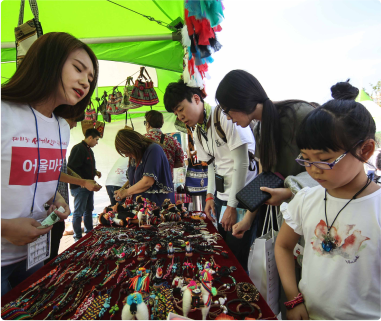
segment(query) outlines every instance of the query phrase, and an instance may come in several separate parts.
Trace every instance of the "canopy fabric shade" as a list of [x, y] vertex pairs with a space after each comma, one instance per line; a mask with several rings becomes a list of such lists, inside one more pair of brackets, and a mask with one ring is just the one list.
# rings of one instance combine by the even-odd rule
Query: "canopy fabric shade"
[[[183, 69], [183, 48], [180, 42], [171, 40], [120, 42], [115, 42], [115, 37], [142, 36], [140, 37], [167, 35], [170, 40], [173, 30], [106, 0], [97, 1], [87, 0], [76, 1], [68, 0], [37, 0], [39, 12], [39, 17], [44, 33], [53, 32], [67, 32], [80, 39], [86, 39], [99, 60], [104, 60], [129, 63], [156, 68], [157, 81], [154, 85], [160, 100], [159, 104], [152, 108], [163, 111], [163, 94], [168, 83], [178, 80]], [[2, 45], [1, 54], [1, 84], [11, 77], [16, 69], [15, 64], [16, 52], [14, 47], [10, 48], [15, 39], [14, 34], [14, 29], [17, 25], [19, 15], [20, 1], [16, 0], [4, 0], [1, 4], [1, 39]], [[135, 1], [115, 0], [115, 3], [162, 22], [166, 25], [178, 19], [184, 20], [184, 1], [174, 1], [152, 0]], [[29, 5], [26, 0], [24, 15], [24, 22], [33, 18]], [[108, 91], [114, 86], [118, 85], [119, 81], [115, 83], [109, 83], [104, 87], [99, 87], [98, 92], [100, 97], [104, 90]], [[143, 107], [133, 111], [143, 111], [150, 110], [150, 107]], [[113, 120], [123, 119], [124, 115], [112, 116]], [[101, 43], [90, 43], [95, 39], [103, 38]], [[123, 92], [123, 83], [119, 89]], [[131, 75], [126, 74], [124, 79]], [[138, 114], [133, 116], [142, 116]]]

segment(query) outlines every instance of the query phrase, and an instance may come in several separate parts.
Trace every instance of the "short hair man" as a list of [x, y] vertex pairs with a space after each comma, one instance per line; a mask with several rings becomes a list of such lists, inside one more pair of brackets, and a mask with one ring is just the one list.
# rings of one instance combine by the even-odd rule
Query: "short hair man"
[[[81, 177], [69, 168], [67, 166], [66, 158], [64, 158], [60, 177], [60, 181], [58, 187], [58, 191], [65, 200], [66, 203], [69, 204], [68, 183], [77, 184], [85, 187], [90, 191], [97, 191], [101, 189], [101, 186], [99, 185], [93, 180], [82, 179]], [[54, 224], [51, 233], [51, 250], [50, 257], [43, 262], [46, 264], [51, 260], [55, 258], [58, 254], [61, 239], [65, 230], [65, 221], [61, 221]], [[78, 122], [82, 121], [84, 118], [84, 114], [76, 119], [65, 119], [69, 125], [71, 129], [76, 127]]]
[[[95, 128], [91, 128], [86, 131], [84, 140], [72, 148], [68, 162], [68, 167], [80, 176], [85, 179], [93, 180], [95, 176], [101, 177], [101, 173], [96, 170], [96, 165], [94, 155], [92, 148], [96, 146], [100, 138], [100, 133]], [[84, 230], [86, 234], [93, 229], [92, 214], [94, 207], [94, 192], [81, 187], [80, 185], [74, 184], [70, 184], [70, 188], [71, 194], [74, 198], [73, 227], [75, 241], [78, 241], [82, 236], [81, 223], [83, 215], [85, 229]]]
[[[210, 211], [217, 217], [218, 230], [245, 270], [247, 270], [247, 261], [256, 225], [253, 223], [248, 233], [244, 235], [242, 239], [235, 238], [232, 234], [232, 227], [237, 221], [237, 207], [241, 207], [235, 196], [245, 185], [255, 178], [258, 169], [251, 167], [249, 172], [249, 161], [248, 152], [255, 153], [255, 142], [250, 128], [243, 128], [234, 124], [222, 112], [218, 120], [215, 119], [215, 111], [216, 107], [212, 107], [203, 101], [203, 96], [199, 88], [188, 87], [182, 79], [178, 82], [169, 84], [164, 95], [164, 102], [166, 110], [175, 114], [178, 119], [190, 127], [196, 126], [197, 133], [194, 137], [197, 152], [198, 160], [208, 162], [208, 189], [207, 193], [205, 211], [209, 219], [213, 220]], [[216, 129], [217, 120], [225, 135], [226, 142], [220, 137]], [[222, 206], [227, 206], [219, 225], [219, 220]], [[217, 184], [217, 190], [216, 197], [214, 197]]]
[[163, 149], [167, 157], [170, 167], [173, 179], [173, 168], [178, 168], [183, 166], [184, 153], [179, 142], [174, 138], [168, 135], [162, 133], [161, 129], [164, 123], [163, 113], [154, 110], [150, 110], [145, 115], [145, 124], [147, 133], [145, 136], [163, 145]]

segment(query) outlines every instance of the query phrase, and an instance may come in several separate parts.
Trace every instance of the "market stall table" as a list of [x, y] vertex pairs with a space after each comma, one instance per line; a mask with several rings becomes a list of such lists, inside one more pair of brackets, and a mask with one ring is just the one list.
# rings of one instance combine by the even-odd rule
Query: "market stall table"
[[[99, 250], [98, 246], [87, 248], [82, 254], [77, 257], [73, 253], [84, 245], [93, 243], [104, 227], [100, 224], [99, 226], [65, 251], [58, 257], [70, 257], [57, 265], [53, 265], [54, 259], [1, 298], [1, 304], [2, 308], [10, 302], [15, 300], [28, 291], [23, 291], [42, 278], [57, 266], [61, 266], [61, 270], [56, 277], [59, 278], [65, 271], [72, 262], [78, 262], [87, 251]], [[60, 307], [57, 316], [62, 315], [61, 319], [69, 319], [73, 317], [78, 307], [86, 297], [94, 287], [105, 281], [107, 270], [106, 265], [110, 273], [117, 267], [115, 257], [113, 260], [107, 259], [101, 266], [105, 269], [86, 284], [78, 297], [74, 295], [64, 306]], [[99, 289], [105, 294], [105, 289], [112, 289], [110, 307], [111, 307], [118, 303], [119, 310], [115, 312], [112, 319], [116, 320], [121, 319], [121, 313], [123, 306], [122, 302], [126, 294], [120, 296], [121, 285], [128, 280], [128, 276], [117, 284], [118, 278], [126, 266], [130, 266], [129, 271], [134, 270], [139, 262], [136, 256], [128, 259], [124, 262], [119, 264], [118, 273]], [[206, 260], [210, 260], [210, 254], [212, 254], [216, 263], [221, 267], [225, 266], [228, 267], [235, 266], [236, 270], [231, 275], [237, 283], [243, 282], [252, 283], [248, 276], [224, 241], [220, 238], [215, 245], [221, 246], [224, 251], [228, 254], [228, 258], [215, 253], [203, 254]], [[68, 282], [63, 282], [63, 284], [58, 283], [58, 287], [55, 292], [40, 308], [41, 312], [34, 315], [33, 319], [43, 319], [53, 310], [53, 306], [57, 305], [58, 300], [52, 305], [52, 301], [59, 296], [61, 301], [70, 290]], [[262, 314], [262, 319], [277, 319], [261, 295], [259, 293], [259, 300], [254, 302], [260, 307]], [[162, 268], [164, 277], [167, 271], [167, 267], [171, 264], [172, 260], [165, 253], [156, 255], [158, 260], [164, 257], [165, 261]], [[230, 290], [225, 289], [227, 300], [227, 302], [237, 298], [237, 294], [236, 287], [233, 286]], [[191, 311], [187, 317], [197, 319], [201, 319], [201, 311]], [[206, 219], [207, 228], [210, 233], [215, 233], [216, 231], [212, 223]], [[185, 258], [185, 253], [175, 253], [175, 257], [179, 257], [181, 266]], [[224, 276], [220, 281], [226, 284], [232, 284], [232, 278]], [[192, 261], [195, 265], [200, 254], [193, 250]], [[110, 319], [110, 308], [106, 310], [100, 319]], [[234, 302], [228, 306], [232, 311], [236, 311], [236, 308], [239, 302]], [[215, 312], [220, 308], [212, 306], [210, 310], [211, 316], [215, 316]], [[248, 316], [253, 319], [258, 317], [258, 310]], [[175, 313], [182, 315], [182, 312], [174, 303]], [[250, 311], [249, 306], [243, 306], [240, 311], [245, 312]], [[243, 319], [246, 315], [236, 315], [228, 313], [238, 319]], [[194, 272], [184, 269], [184, 276], [185, 278], [189, 271], [192, 278]], [[170, 285], [172, 284], [173, 274], [170, 274], [167, 280]], [[220, 288], [222, 283], [213, 282], [213, 287]], [[72, 310], [63, 315], [63, 313], [73, 307], [74, 302], [79, 303]], [[177, 300], [181, 300], [181, 296], [175, 293], [174, 296]], [[116, 227], [112, 229], [123, 231], [125, 229]], [[220, 296], [212, 298], [212, 303], [218, 299]], [[149, 262], [145, 267], [149, 269], [151, 265]], [[44, 281], [46, 285], [50, 278]], [[95, 316], [94, 319], [99, 319], [99, 317]], [[139, 230], [139, 226], [134, 228]], [[97, 263], [95, 259], [92, 263]], [[135, 263], [131, 265], [134, 260]]]

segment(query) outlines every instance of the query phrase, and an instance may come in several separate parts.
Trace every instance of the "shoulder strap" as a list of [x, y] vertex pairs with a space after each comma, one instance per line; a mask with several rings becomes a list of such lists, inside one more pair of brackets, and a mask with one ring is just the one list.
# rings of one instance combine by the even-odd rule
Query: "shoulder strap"
[[197, 124], [196, 128], [196, 132], [197, 132], [198, 139], [203, 149], [204, 149], [202, 141], [201, 132], [201, 130], [199, 126]]
[[214, 113], [214, 126], [219, 137], [226, 143], [227, 143], [226, 135], [225, 134], [221, 126], [220, 120], [221, 114], [221, 108], [219, 105], [215, 108]]
[[160, 144], [163, 144], [165, 137], [165, 135], [163, 134], [161, 134]]

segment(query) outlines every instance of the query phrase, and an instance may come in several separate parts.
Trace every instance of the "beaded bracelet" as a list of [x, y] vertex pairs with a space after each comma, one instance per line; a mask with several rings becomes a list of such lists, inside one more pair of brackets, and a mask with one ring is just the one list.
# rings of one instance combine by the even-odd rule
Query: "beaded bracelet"
[[287, 309], [291, 309], [300, 304], [304, 302], [304, 299], [301, 293], [299, 293], [294, 299], [284, 303]]
[[[234, 299], [226, 303], [226, 306], [229, 312], [229, 313], [241, 316], [247, 316], [251, 314], [255, 311], [254, 307], [247, 302], [241, 299]], [[249, 306], [251, 310], [249, 311], [251, 312], [238, 312], [232, 311], [229, 307], [230, 303], [231, 304], [235, 302], [237, 302], [245, 304]]]
[[245, 282], [241, 282], [237, 284], [237, 295], [239, 299], [242, 299], [248, 302], [258, 301], [259, 299], [259, 292], [257, 288], [253, 284]]
[[[250, 304], [253, 307], [257, 309], [259, 314], [258, 315], [256, 318], [256, 319], [260, 319], [262, 316], [262, 312], [260, 307], [256, 304], [251, 302], [247, 302], [246, 304]], [[241, 303], [239, 303], [236, 309], [236, 311], [239, 313], [243, 313], [240, 310], [240, 309], [243, 304]]]

